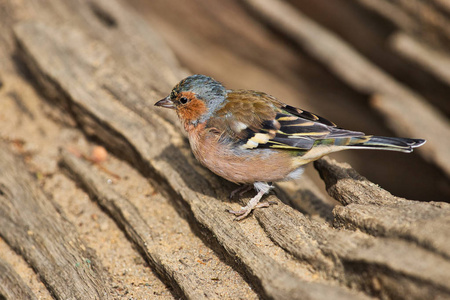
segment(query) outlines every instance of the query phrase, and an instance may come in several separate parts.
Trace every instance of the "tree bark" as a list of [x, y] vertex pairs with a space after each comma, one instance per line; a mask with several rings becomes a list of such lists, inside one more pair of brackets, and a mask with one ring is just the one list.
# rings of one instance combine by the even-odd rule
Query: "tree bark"
[[[129, 241], [175, 296], [190, 299], [214, 298], [317, 299], [414, 299], [450, 297], [450, 243], [447, 238], [450, 227], [450, 204], [442, 202], [418, 202], [394, 196], [360, 175], [348, 165], [324, 157], [315, 163], [328, 192], [339, 204], [333, 207], [307, 179], [304, 184], [286, 189], [279, 197], [271, 195], [264, 199], [278, 204], [255, 210], [249, 218], [238, 223], [226, 210], [240, 206], [227, 200], [229, 193], [235, 186], [204, 169], [194, 158], [175, 113], [154, 108], [152, 103], [166, 95], [177, 81], [186, 75], [166, 45], [150, 26], [118, 1], [62, 1], [30, 2], [32, 18], [19, 18], [19, 22], [8, 22], [13, 39], [0, 46], [1, 53], [14, 53], [14, 62], [5, 63], [5, 68], [13, 74], [15, 64], [21, 67], [29, 82], [65, 120], [65, 126], [72, 126], [138, 171], [139, 178], [149, 181], [159, 195], [176, 213], [171, 212], [162, 205], [158, 217], [146, 217], [146, 210], [105, 178], [105, 169], [87, 162], [85, 157], [63, 148], [58, 157], [60, 163], [55, 169], [66, 174], [85, 191], [91, 200], [99, 205], [126, 235]], [[12, 146], [2, 141], [0, 148], [0, 236], [27, 261], [56, 299], [113, 298], [114, 292], [109, 283], [115, 278], [106, 272], [86, 241], [81, 239], [76, 227], [30, 174], [30, 164], [12, 154]], [[282, 2], [266, 1], [246, 1], [248, 7], [303, 46], [309, 53], [350, 86], [373, 96], [373, 104], [396, 132], [421, 136], [422, 132], [433, 129], [429, 149], [421, 152], [448, 174], [447, 140], [437, 138], [448, 135], [448, 122], [442, 114], [425, 104], [423, 99], [365, 60], [339, 38], [331, 35], [317, 24], [301, 15], [289, 13]], [[24, 295], [32, 300], [35, 294], [22, 282], [16, 270], [0, 258], [0, 266], [9, 276], [0, 276], [0, 295]], [[34, 112], [25, 106], [21, 112], [32, 121]], [[124, 181], [127, 174], [119, 174], [113, 180]], [[407, 109], [409, 118], [396, 116]], [[13, 146], [21, 141], [8, 140]]]

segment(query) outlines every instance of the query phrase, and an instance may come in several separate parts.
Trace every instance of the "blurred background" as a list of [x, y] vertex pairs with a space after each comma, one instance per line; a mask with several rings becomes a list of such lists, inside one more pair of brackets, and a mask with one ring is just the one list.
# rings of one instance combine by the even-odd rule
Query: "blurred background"
[[[234, 0], [222, 1], [200, 0], [178, 1], [156, 0], [132, 0], [127, 3], [144, 17], [169, 45], [189, 74], [205, 74], [213, 77], [232, 89], [251, 89], [264, 91], [291, 105], [314, 112], [334, 122], [340, 127], [378, 135], [411, 137], [428, 139], [428, 144], [411, 154], [381, 151], [347, 151], [331, 155], [339, 161], [350, 163], [359, 173], [397, 196], [424, 201], [450, 201], [450, 147], [444, 147], [450, 140], [448, 117], [450, 112], [450, 0], [338, 0], [242, 1]], [[312, 165], [306, 171], [318, 185], [323, 185]], [[387, 90], [398, 97], [378, 101], [377, 95]], [[349, 49], [350, 57], [348, 70], [342, 57]], [[413, 92], [413, 101], [399, 91]], [[352, 68], [360, 69], [360, 74], [351, 73]], [[395, 106], [401, 98], [400, 108]], [[360, 56], [366, 63], [359, 63]]]

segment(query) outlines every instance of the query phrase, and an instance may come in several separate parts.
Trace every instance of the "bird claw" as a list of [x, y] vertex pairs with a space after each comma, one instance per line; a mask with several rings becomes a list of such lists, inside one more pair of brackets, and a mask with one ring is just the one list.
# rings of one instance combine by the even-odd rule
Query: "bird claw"
[[232, 210], [226, 210], [230, 213], [235, 215], [236, 216], [235, 220], [238, 221], [239, 221], [245, 218], [255, 209], [260, 208], [264, 208], [268, 207], [273, 204], [277, 204], [277, 202], [273, 201], [266, 201], [268, 202], [264, 202], [258, 203], [252, 207], [253, 206], [248, 205], [244, 207], [241, 207], [241, 209], [236, 211]]
[[235, 215], [236, 216], [235, 220], [238, 221], [242, 220], [243, 219], [248, 216], [248, 215], [252, 210], [253, 209], [249, 208], [242, 207], [240, 210], [236, 211], [230, 210], [226, 210], [230, 213]]

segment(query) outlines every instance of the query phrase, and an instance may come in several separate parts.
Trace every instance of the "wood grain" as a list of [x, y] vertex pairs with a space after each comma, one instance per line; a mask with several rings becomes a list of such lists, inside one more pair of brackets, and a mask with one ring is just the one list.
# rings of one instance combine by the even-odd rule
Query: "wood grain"
[[[170, 197], [174, 198], [184, 212], [203, 233], [214, 236], [215, 242], [245, 274], [258, 290], [268, 297], [281, 298], [347, 298], [357, 298], [364, 297], [334, 286], [304, 281], [293, 273], [283, 268], [281, 264], [263, 252], [249, 239], [248, 234], [233, 222], [233, 217], [225, 212], [227, 205], [215, 198], [218, 197], [224, 199], [226, 194], [224, 189], [216, 178], [201, 176], [200, 166], [193, 159], [183, 143], [182, 136], [166, 121], [154, 113], [146, 115], [147, 121], [131, 111], [126, 111], [119, 103], [104, 94], [100, 85], [94, 89], [95, 82], [102, 82], [102, 78], [93, 78], [89, 69], [84, 68], [90, 57], [78, 55], [64, 55], [64, 53], [73, 53], [83, 49], [80, 45], [90, 43], [82, 33], [70, 34], [71, 28], [58, 29], [37, 23], [28, 23], [16, 27], [16, 33], [21, 49], [21, 55], [44, 88], [54, 90], [57, 85], [63, 91], [59, 98], [64, 100], [83, 129], [89, 134], [99, 139], [113, 152], [128, 160], [144, 174], [162, 186]], [[119, 85], [123, 90], [113, 95], [132, 95], [138, 92], [123, 83]], [[113, 82], [120, 73], [120, 68], [108, 65], [116, 71], [108, 74], [108, 82]], [[59, 64], [71, 65], [71, 73], [60, 73]], [[165, 136], [156, 137], [157, 132], [167, 132]], [[80, 90], [89, 82], [90, 90]], [[216, 192], [211, 194], [210, 186], [216, 187]], [[79, 40], [66, 40], [73, 36]], [[49, 53], [60, 53], [56, 57]], [[44, 38], [47, 43], [39, 43]], [[181, 149], [174, 147], [175, 142]], [[82, 80], [77, 84], [73, 83]]]
[[334, 210], [336, 227], [351, 226], [375, 235], [400, 238], [408, 241], [412, 241], [445, 257], [450, 259], [450, 241], [444, 237], [450, 229], [450, 204], [440, 202], [422, 202], [408, 200], [394, 196], [361, 176], [347, 164], [337, 162], [324, 157], [314, 164], [319, 171], [327, 186], [327, 192], [345, 206], [337, 206]]
[[[18, 67], [28, 82], [52, 107], [59, 119], [71, 119], [64, 126], [77, 126], [73, 130], [104, 146], [106, 150], [129, 164], [140, 180], [149, 182], [171, 212], [159, 207], [160, 216], [148, 215], [150, 205], [162, 205], [157, 201], [138, 206], [127, 193], [120, 193], [99, 174], [98, 168], [64, 150], [61, 154], [61, 169], [55, 166], [56, 172], [70, 173], [70, 178], [87, 192], [86, 201], [94, 206], [99, 205], [127, 236], [128, 240], [148, 264], [142, 265], [155, 271], [175, 297], [194, 299], [212, 298], [313, 299], [417, 299], [450, 297], [449, 204], [441, 202], [419, 202], [396, 197], [363, 177], [349, 166], [324, 158], [315, 164], [330, 194], [337, 202], [328, 201], [308, 179], [301, 184], [280, 185], [286, 191], [264, 199], [278, 203], [264, 209], [258, 209], [242, 222], [237, 222], [226, 211], [248, 201], [247, 197], [235, 203], [228, 200], [228, 195], [235, 187], [202, 167], [193, 157], [185, 135], [173, 112], [154, 108], [153, 103], [167, 94], [176, 82], [190, 72], [182, 69], [169, 48], [154, 29], [123, 3], [113, 0], [31, 1], [23, 12], [7, 1], [6, 11], [13, 11], [0, 21], [11, 33], [0, 46], [0, 53], [15, 58], [2, 65], [11, 73], [19, 72], [11, 66]], [[109, 282], [117, 279], [106, 273], [88, 244], [80, 238], [75, 225], [76, 217], [69, 220], [28, 171], [28, 158], [14, 157], [8, 144], [1, 142], [0, 150], [0, 236], [27, 261], [56, 299], [108, 299], [117, 295], [118, 287], [109, 288]], [[254, 18], [302, 47], [307, 53], [348, 86], [372, 98], [371, 104], [398, 134], [419, 135], [433, 128], [424, 156], [447, 173], [448, 155], [448, 120], [422, 98], [365, 59], [338, 36], [334, 35], [283, 2], [247, 0], [245, 6]], [[0, 266], [8, 276], [0, 278], [0, 296], [10, 293], [33, 295], [20, 279], [19, 272], [0, 259]], [[20, 89], [7, 93], [27, 121], [36, 113], [23, 104], [25, 97]], [[22, 140], [7, 139], [14, 149], [24, 150]], [[126, 173], [113, 177], [125, 181]], [[186, 250], [171, 251], [175, 245]], [[204, 250], [215, 255], [202, 256]], [[267, 60], [262, 56], [254, 61]], [[294, 69], [284, 74], [295, 74]]]
[[[139, 114], [125, 108], [119, 104], [128, 101], [125, 97], [138, 100], [142, 91], [134, 90], [121, 76], [120, 67], [108, 62], [108, 90], [113, 92], [114, 98], [105, 94], [102, 88], [104, 80], [101, 76], [93, 77], [91, 72], [84, 67], [89, 57], [73, 54], [81, 51], [78, 45], [90, 43], [89, 38], [81, 33], [69, 34], [74, 28], [55, 28], [37, 23], [22, 24], [15, 29], [21, 49], [21, 56], [43, 88], [43, 92], [56, 86], [60, 87], [61, 94], [53, 100], [62, 99], [85, 132], [103, 142], [110, 150], [131, 163], [160, 187], [176, 204], [178, 208], [217, 251], [223, 252], [227, 259], [238, 268], [264, 297], [293, 299], [298, 297], [315, 299], [330, 298], [362, 298], [366, 296], [329, 284], [337, 280], [349, 285], [354, 284], [359, 290], [385, 297], [402, 297], [402, 290], [413, 289], [417, 298], [430, 294], [442, 296], [450, 292], [445, 282], [449, 276], [444, 270], [449, 263], [439, 252], [405, 240], [394, 230], [385, 238], [376, 238], [370, 235], [331, 228], [325, 224], [312, 221], [279, 201], [277, 206], [255, 211], [254, 215], [268, 235], [274, 242], [300, 262], [308, 264], [317, 272], [323, 274], [324, 280], [311, 282], [299, 277], [297, 273], [283, 267], [280, 259], [269, 256], [252, 241], [251, 232], [244, 231], [225, 211], [227, 204], [218, 199], [226, 199], [226, 187], [218, 178], [203, 170], [192, 157], [178, 128], [157, 115], [149, 109]], [[341, 197], [357, 201], [353, 193], [371, 196], [371, 189], [358, 189], [358, 185], [352, 184], [349, 191], [338, 191]], [[58, 64], [72, 65], [72, 73], [58, 73]], [[381, 190], [387, 202], [396, 200], [388, 193]], [[336, 226], [340, 227], [338, 221], [340, 208], [335, 208]], [[423, 266], [410, 263], [417, 260], [426, 261]], [[99, 65], [95, 74], [102, 74], [103, 65]], [[166, 132], [166, 136], [155, 138], [158, 132]], [[60, 53], [55, 57], [63, 57], [60, 61], [49, 53]], [[105, 58], [109, 55], [107, 49], [102, 49]], [[366, 270], [365, 276], [360, 276], [361, 270]], [[409, 251], [409, 256], [402, 255], [403, 251]], [[88, 81], [90, 89], [83, 89]], [[74, 35], [77, 40], [69, 40]], [[69, 57], [63, 53], [72, 53]], [[352, 229], [358, 226], [347, 226]]]
[[6, 300], [21, 299], [25, 299], [34, 300], [38, 298], [35, 295], [22, 279], [19, 274], [17, 274], [13, 267], [4, 260], [0, 259], [0, 298]]
[[[113, 190], [107, 179], [103, 176], [90, 164], [64, 150], [62, 154], [61, 165], [69, 174], [77, 182], [86, 190], [93, 200], [97, 201], [102, 208], [109, 213], [122, 230], [124, 230], [129, 238], [143, 255], [149, 264], [175, 291], [178, 296], [190, 299], [208, 299], [214, 296], [219, 284], [225, 285], [224, 289], [231, 291], [226, 294], [232, 297], [234, 291], [238, 291], [240, 287], [234, 286], [235, 282], [229, 282], [222, 280], [212, 280], [216, 273], [208, 274], [208, 267], [199, 265], [193, 269], [192, 262], [185, 262], [187, 253], [179, 251], [170, 254], [170, 248], [166, 246], [165, 238], [169, 232], [155, 225], [149, 226], [159, 220], [149, 220], [142, 217], [138, 209], [129, 200]], [[187, 239], [184, 244], [180, 243], [179, 247], [185, 247], [189, 242], [194, 254], [200, 246], [191, 239]], [[244, 297], [245, 291], [240, 291], [239, 297]], [[177, 239], [184, 240], [184, 236]]]
[[5, 241], [26, 259], [39, 274], [44, 283], [56, 299], [111, 299], [111, 292], [107, 282], [107, 277], [96, 259], [95, 255], [79, 238], [72, 224], [66, 220], [48, 198], [44, 194], [30, 174], [26, 170], [23, 162], [12, 154], [5, 143], [1, 141], [0, 154], [0, 213], [0, 234]]

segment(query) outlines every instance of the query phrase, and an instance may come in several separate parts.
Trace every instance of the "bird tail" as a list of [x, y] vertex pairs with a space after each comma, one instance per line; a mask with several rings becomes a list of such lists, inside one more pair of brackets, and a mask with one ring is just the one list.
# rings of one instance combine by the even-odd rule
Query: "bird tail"
[[412, 152], [414, 147], [415, 148], [422, 146], [427, 140], [419, 139], [402, 138], [394, 137], [368, 136], [362, 136], [360, 137], [352, 137], [347, 145], [348, 149], [367, 149], [386, 150], [403, 152], [408, 153]]

